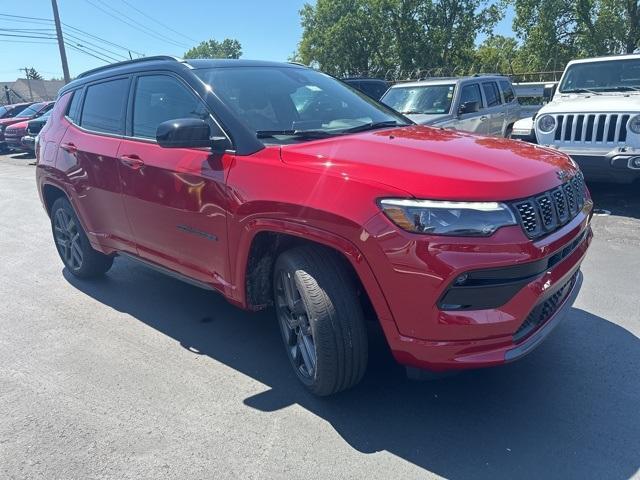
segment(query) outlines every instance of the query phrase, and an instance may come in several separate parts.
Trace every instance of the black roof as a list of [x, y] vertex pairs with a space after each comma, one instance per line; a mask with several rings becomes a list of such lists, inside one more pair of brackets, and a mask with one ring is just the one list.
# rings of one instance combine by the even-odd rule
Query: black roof
[[65, 86], [60, 90], [59, 94], [94, 80], [137, 71], [152, 70], [161, 67], [173, 70], [215, 68], [242, 67], [270, 67], [307, 68], [299, 64], [278, 62], [237, 59], [192, 59], [184, 60], [176, 57], [166, 56], [154, 56], [152, 57], [144, 57], [132, 60], [114, 63], [83, 72], [76, 79]]

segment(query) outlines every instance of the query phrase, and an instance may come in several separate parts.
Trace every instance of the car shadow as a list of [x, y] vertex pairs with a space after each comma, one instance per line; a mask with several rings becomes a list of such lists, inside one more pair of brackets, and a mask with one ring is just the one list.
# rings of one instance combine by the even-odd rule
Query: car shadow
[[525, 359], [502, 367], [465, 373], [434, 382], [418, 383], [406, 380], [403, 369], [396, 365], [385, 348], [373, 348], [367, 375], [358, 387], [330, 398], [316, 398], [306, 392], [290, 369], [272, 311], [249, 313], [237, 309], [218, 296], [119, 258], [104, 280], [81, 281], [64, 270], [63, 275], [71, 285], [100, 302], [133, 317], [172, 338], [194, 354], [208, 356], [268, 386], [266, 391], [242, 400], [246, 406], [268, 414], [296, 403], [329, 423], [347, 444], [362, 454], [387, 451], [426, 470], [450, 479], [577, 478], [627, 479], [636, 474], [640, 465], [640, 341], [635, 335], [605, 319], [575, 308], [544, 344]]
[[640, 180], [630, 184], [592, 183], [587, 183], [594, 202], [594, 207], [597, 212], [604, 210], [604, 213], [619, 216], [631, 217], [640, 219]]

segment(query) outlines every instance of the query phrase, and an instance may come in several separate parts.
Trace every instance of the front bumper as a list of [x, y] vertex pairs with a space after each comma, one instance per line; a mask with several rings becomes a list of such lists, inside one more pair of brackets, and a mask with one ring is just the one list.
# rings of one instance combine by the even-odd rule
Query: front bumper
[[596, 181], [618, 183], [630, 183], [639, 178], [640, 178], [640, 168], [634, 167], [631, 160], [640, 156], [640, 149], [635, 149], [627, 147], [621, 147], [608, 151], [598, 151], [582, 149], [574, 149], [558, 148], [558, 150], [569, 155], [580, 167], [583, 172], [586, 179], [590, 181]]
[[22, 148], [31, 152], [35, 152], [35, 136], [27, 135], [22, 137], [20, 143]]
[[[501, 229], [489, 239], [465, 239], [447, 240], [447, 244], [431, 239], [422, 240], [383, 226], [375, 219], [367, 225], [367, 231], [373, 233], [392, 268], [385, 273], [380, 265], [373, 265], [395, 322], [381, 322], [391, 349], [397, 361], [403, 365], [436, 371], [476, 368], [497, 365], [516, 360], [534, 349], [562, 319], [580, 290], [582, 275], [579, 270], [592, 238], [590, 223], [592, 205], [590, 201], [586, 208], [561, 229], [537, 241], [526, 240], [519, 227]], [[506, 303], [497, 307], [474, 310], [441, 310], [436, 306], [455, 278], [462, 273], [480, 269], [490, 269], [537, 263], [546, 259], [557, 258], [558, 253], [566, 250], [568, 246], [572, 247], [561, 260], [525, 283]], [[555, 301], [552, 311], [546, 311], [526, 331], [522, 329], [535, 313], [542, 311], [545, 302]], [[559, 300], [557, 292], [569, 285]]]

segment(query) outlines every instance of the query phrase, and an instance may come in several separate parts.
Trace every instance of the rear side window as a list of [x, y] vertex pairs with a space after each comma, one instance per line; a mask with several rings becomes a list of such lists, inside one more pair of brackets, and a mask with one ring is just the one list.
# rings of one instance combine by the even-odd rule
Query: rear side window
[[69, 104], [68, 109], [66, 114], [69, 119], [75, 124], [79, 124], [80, 106], [81, 94], [81, 90], [77, 90], [71, 93], [73, 96]]
[[499, 105], [502, 103], [498, 91], [497, 86], [495, 82], [487, 82], [482, 84], [486, 99], [488, 107]]
[[515, 98], [515, 94], [512, 86], [510, 82], [506, 80], [501, 80], [499, 83], [504, 99], [504, 103], [508, 103], [512, 102]]
[[117, 79], [89, 86], [86, 90], [85, 99], [81, 119], [81, 127], [94, 131], [115, 134], [122, 134], [123, 130], [126, 111], [126, 102], [129, 80], [127, 79]]
[[163, 122], [170, 120], [182, 118], [196, 118], [208, 121], [213, 131], [219, 130], [211, 120], [208, 111], [203, 102], [199, 99], [177, 80], [165, 75], [155, 75], [138, 77], [134, 99], [133, 116], [133, 136], [138, 137], [155, 139], [158, 125]]
[[477, 102], [481, 109], [482, 107], [482, 100], [479, 85], [477, 84], [469, 84], [471, 85], [466, 85], [462, 87], [461, 91], [461, 95], [460, 106], [468, 102]]

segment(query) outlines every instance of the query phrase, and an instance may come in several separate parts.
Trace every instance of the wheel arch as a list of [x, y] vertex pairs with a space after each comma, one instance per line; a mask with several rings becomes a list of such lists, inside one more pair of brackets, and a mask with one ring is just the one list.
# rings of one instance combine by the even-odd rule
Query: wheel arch
[[242, 307], [252, 310], [258, 310], [269, 306], [272, 301], [272, 273], [277, 256], [286, 249], [302, 245], [317, 245], [331, 249], [342, 258], [361, 292], [361, 297], [365, 310], [372, 310], [380, 321], [386, 320], [394, 322], [389, 307], [373, 272], [361, 251], [350, 241], [336, 234], [310, 226], [279, 220], [254, 220], [249, 230], [240, 244], [236, 257], [235, 271], [237, 294], [236, 300]]

